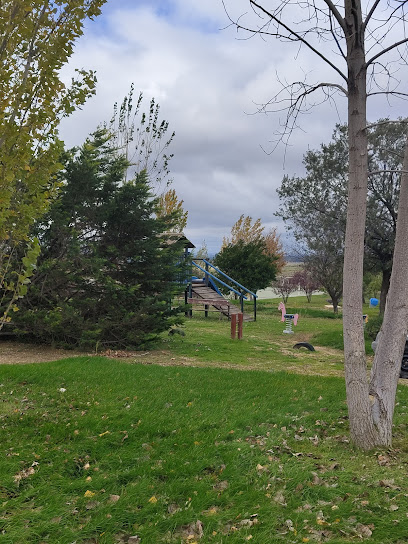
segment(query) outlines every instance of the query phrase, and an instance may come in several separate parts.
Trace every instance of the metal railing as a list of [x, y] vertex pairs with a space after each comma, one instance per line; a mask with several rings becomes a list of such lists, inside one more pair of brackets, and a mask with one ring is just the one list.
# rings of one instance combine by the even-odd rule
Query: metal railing
[[[211, 282], [213, 287], [218, 291], [216, 282], [239, 296], [241, 311], [242, 313], [244, 310], [244, 299], [247, 300], [246, 294], [253, 296], [254, 308], [254, 321], [256, 321], [256, 305], [257, 295], [241, 284], [226, 274], [216, 267], [210, 262], [205, 259], [195, 259], [203, 262], [205, 266], [205, 269], [199, 265], [193, 260], [191, 264], [203, 272], [204, 272], [204, 277], [203, 282], [208, 286]], [[210, 267], [218, 274], [226, 279], [238, 288], [240, 289], [240, 291], [225, 282], [209, 271]]]

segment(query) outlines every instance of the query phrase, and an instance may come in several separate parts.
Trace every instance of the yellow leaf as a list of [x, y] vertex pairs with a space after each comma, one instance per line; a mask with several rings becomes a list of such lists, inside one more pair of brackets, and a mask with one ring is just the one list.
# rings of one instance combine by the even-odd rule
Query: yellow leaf
[[158, 499], [154, 496], [153, 496], [147, 501], [150, 503], [154, 504], [158, 502]]
[[89, 490], [87, 490], [84, 495], [84, 497], [90, 498], [91, 497], [95, 496], [95, 493]]
[[99, 437], [101, 437], [105, 435], [110, 434], [110, 431], [106, 431], [104, 432], [100, 434], [99, 433]]

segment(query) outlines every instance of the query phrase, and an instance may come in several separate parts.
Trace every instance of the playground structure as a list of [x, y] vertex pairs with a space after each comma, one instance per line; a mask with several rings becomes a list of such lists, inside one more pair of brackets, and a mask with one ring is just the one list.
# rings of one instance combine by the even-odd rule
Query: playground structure
[[292, 326], [296, 326], [299, 316], [299, 314], [287, 314], [286, 311], [285, 304], [281, 301], [278, 306], [278, 311], [279, 309], [282, 313], [282, 317], [281, 321], [286, 323], [286, 327], [283, 331], [283, 333], [288, 334], [293, 334]]
[[[195, 311], [204, 311], [207, 318], [209, 311], [216, 311], [226, 316], [229, 320], [241, 313], [243, 314], [243, 321], [256, 321], [256, 307], [257, 295], [233, 279], [216, 267], [206, 259], [198, 259], [192, 261], [192, 267], [202, 272], [203, 278], [192, 276], [185, 291], [185, 303], [192, 305], [186, 314], [191, 317], [193, 312], [193, 306]], [[221, 291], [221, 289], [234, 293], [240, 301], [239, 307], [227, 299]], [[253, 302], [253, 316], [244, 311], [244, 300], [248, 300], [250, 297]]]

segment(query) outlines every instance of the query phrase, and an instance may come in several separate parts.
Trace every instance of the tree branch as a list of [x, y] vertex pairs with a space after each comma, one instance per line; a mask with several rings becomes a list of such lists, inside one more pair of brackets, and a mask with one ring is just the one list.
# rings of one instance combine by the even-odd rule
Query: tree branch
[[375, 0], [375, 1], [368, 14], [364, 22], [363, 23], [363, 32], [365, 32], [366, 27], [368, 24], [377, 7], [380, 2], [380, 0]]
[[366, 68], [371, 64], [378, 58], [388, 52], [398, 47], [403, 44], [408, 42], [408, 38], [404, 38], [398, 42], [396, 42], [377, 54], [367, 61], [365, 65]]
[[339, 24], [342, 29], [345, 34], [346, 32], [346, 26], [344, 18], [342, 17], [336, 7], [333, 3], [332, 0], [323, 0], [326, 4], [333, 15]]
[[366, 130], [380, 126], [387, 125], [391, 123], [396, 124], [400, 123], [401, 124], [408, 124], [408, 119], [399, 119], [395, 120], [385, 120], [374, 123], [371, 123], [365, 127]]
[[408, 93], [401, 92], [395, 91], [374, 91], [376, 92], [367, 93], [367, 97], [381, 94], [392, 95], [396, 95], [402, 97], [400, 98], [407, 97], [408, 97]]
[[[347, 76], [335, 65], [326, 57], [299, 34], [293, 30], [284, 23], [277, 17], [268, 11], [259, 4], [254, 0], [249, 0], [251, 5], [255, 6], [272, 20], [276, 22], [278, 26], [282, 26], [289, 34], [294, 36], [296, 40], [301, 42], [312, 51], [332, 68], [347, 82], [348, 80]], [[257, 33], [253, 30], [242, 26], [235, 23], [237, 27], [247, 31]], [[284, 37], [283, 35], [266, 32], [262, 32], [269, 35], [275, 35], [279, 37]]]
[[397, 169], [393, 169], [387, 170], [389, 169], [383, 169], [385, 170], [369, 171], [368, 174], [369, 176], [374, 175], [386, 173], [408, 173], [408, 171]]

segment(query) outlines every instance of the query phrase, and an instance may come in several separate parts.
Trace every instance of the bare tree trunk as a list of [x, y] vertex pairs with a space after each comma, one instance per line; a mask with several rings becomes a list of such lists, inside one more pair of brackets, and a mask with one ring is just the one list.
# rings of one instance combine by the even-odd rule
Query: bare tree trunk
[[408, 137], [405, 150], [400, 192], [397, 224], [392, 273], [383, 322], [379, 335], [379, 340], [371, 373], [370, 393], [374, 398], [372, 406], [372, 418], [378, 430], [380, 444], [390, 446], [392, 439], [392, 423], [397, 385], [406, 338], [408, 322], [408, 285], [407, 276], [408, 252]]
[[382, 271], [382, 279], [380, 296], [380, 300], [379, 311], [382, 316], [385, 312], [386, 300], [390, 285], [391, 271], [392, 270], [387, 269]]
[[360, 0], [345, 0], [345, 18], [347, 29], [348, 93], [349, 161], [349, 178], [347, 224], [346, 230], [343, 283], [343, 321], [346, 388], [351, 437], [355, 445], [368, 450], [377, 444], [377, 432], [372, 420], [366, 361], [362, 313], [362, 290], [364, 243], [368, 170], [366, 120], [366, 72], [364, 42], [364, 33]]

